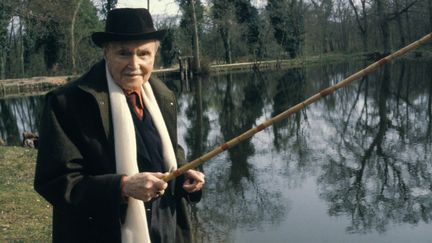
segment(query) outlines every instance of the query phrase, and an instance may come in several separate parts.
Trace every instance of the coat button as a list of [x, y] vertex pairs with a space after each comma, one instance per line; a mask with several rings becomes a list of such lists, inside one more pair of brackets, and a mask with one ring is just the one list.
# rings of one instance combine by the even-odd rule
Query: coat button
[[106, 103], [103, 101], [99, 101], [100, 106], [101, 105], [104, 105]]
[[173, 106], [175, 104], [172, 102], [170, 102], [170, 105]]

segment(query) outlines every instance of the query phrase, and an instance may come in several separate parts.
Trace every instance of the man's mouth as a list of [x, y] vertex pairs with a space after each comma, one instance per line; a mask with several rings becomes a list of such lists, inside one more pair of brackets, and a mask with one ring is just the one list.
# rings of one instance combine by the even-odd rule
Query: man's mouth
[[142, 75], [142, 73], [126, 73], [127, 76], [138, 76]]

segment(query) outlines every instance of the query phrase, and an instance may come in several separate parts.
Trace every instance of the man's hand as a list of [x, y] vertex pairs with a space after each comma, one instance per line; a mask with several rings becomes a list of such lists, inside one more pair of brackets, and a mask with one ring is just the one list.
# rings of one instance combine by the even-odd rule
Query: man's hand
[[186, 192], [191, 193], [201, 190], [203, 186], [205, 183], [205, 175], [202, 173], [198, 171], [194, 170], [187, 170], [185, 174], [185, 181], [183, 184], [183, 188]]
[[153, 173], [146, 172], [142, 173], [138, 173], [131, 176], [123, 176], [123, 186], [122, 191], [123, 195], [147, 202], [154, 198], [159, 197], [163, 195], [168, 185], [162, 178], [164, 177], [164, 173]]

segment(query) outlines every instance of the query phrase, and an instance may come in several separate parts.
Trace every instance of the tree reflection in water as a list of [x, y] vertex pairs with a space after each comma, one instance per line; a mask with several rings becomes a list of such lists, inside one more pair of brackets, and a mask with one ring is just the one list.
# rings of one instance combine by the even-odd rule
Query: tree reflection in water
[[[300, 69], [289, 69], [277, 82], [276, 93], [273, 99], [273, 108], [272, 117], [301, 102], [305, 99], [305, 80], [303, 71]], [[274, 144], [277, 151], [279, 151], [286, 148], [286, 139], [284, 142], [282, 138], [289, 138], [293, 136], [300, 137], [302, 118], [307, 121], [306, 112], [304, 111], [292, 114], [289, 118], [281, 121], [281, 122], [274, 124], [272, 128], [274, 133]], [[280, 133], [285, 130], [288, 134], [283, 135]], [[281, 128], [287, 128], [282, 130]]]
[[[293, 114], [287, 119], [283, 120], [279, 123], [275, 123], [272, 127], [274, 137], [273, 142], [276, 152], [290, 151], [291, 152], [284, 157], [287, 164], [286, 175], [292, 178], [296, 178], [299, 176], [291, 177], [291, 175], [296, 174], [300, 171], [302, 171], [311, 166], [308, 151], [308, 145], [306, 141], [307, 115], [307, 107], [306, 109]], [[306, 96], [306, 83], [304, 71], [305, 70], [298, 68], [286, 70], [284, 73], [277, 81], [275, 94], [273, 96], [273, 110], [271, 116], [273, 117], [301, 102], [305, 100]]]
[[42, 108], [43, 98], [40, 96], [33, 96], [35, 97], [12, 98], [4, 99], [0, 99], [0, 137], [9, 145], [20, 145], [22, 140], [22, 132], [38, 132], [39, 116]]
[[[242, 132], [249, 130], [255, 123], [256, 119], [262, 115], [263, 101], [261, 92], [263, 84], [260, 82], [255, 82], [252, 80], [245, 85], [242, 90], [238, 90], [233, 94], [232, 75], [228, 73], [226, 83], [225, 96], [223, 100], [222, 110], [220, 116], [221, 131], [224, 141], [228, 141]], [[253, 175], [251, 175], [251, 166], [248, 162], [248, 157], [253, 156], [255, 151], [253, 145], [248, 140], [227, 151], [232, 162], [228, 180], [231, 182], [235, 189], [240, 190], [242, 186], [241, 182], [244, 178], [248, 181], [253, 181]], [[237, 98], [236, 100], [233, 100], [233, 95]]]
[[193, 98], [190, 103], [186, 110], [186, 116], [190, 122], [190, 126], [189, 126], [185, 135], [185, 140], [188, 146], [189, 152], [187, 156], [190, 160], [194, 159], [202, 155], [207, 149], [207, 143], [206, 143], [210, 127], [208, 115], [206, 115], [206, 110], [208, 106], [207, 101], [202, 98], [202, 79], [199, 77], [194, 77], [192, 82]]
[[[197, 236], [200, 242], [228, 242], [232, 229], [254, 226], [270, 221], [277, 222], [281, 220], [285, 210], [278, 200], [279, 193], [266, 189], [268, 185], [262, 184], [254, 166], [248, 160], [255, 155], [255, 149], [250, 139], [227, 151], [228, 156], [227, 161], [222, 164], [217, 165], [217, 169], [209, 171], [207, 175], [206, 193], [205, 193], [198, 224]], [[256, 121], [263, 115], [265, 83], [253, 78], [244, 83], [234, 79], [232, 75], [227, 74], [221, 93], [220, 115], [218, 120], [223, 141], [227, 141], [256, 125]]]
[[[413, 76], [405, 77], [405, 63], [399, 69], [399, 83], [395, 89], [392, 85], [392, 73], [397, 73], [397, 69], [391, 70], [392, 65], [385, 65], [379, 75], [373, 75], [373, 83], [377, 86], [368, 85], [368, 79], [362, 89], [357, 89], [355, 97], [363, 96], [364, 103], [356, 98], [353, 106], [349, 108], [351, 100], [342, 98], [338, 99], [339, 109], [346, 114], [348, 110], [351, 115], [326, 116], [333, 125], [337, 132], [331, 140], [337, 143], [337, 150], [335, 154], [328, 153], [329, 161], [322, 166], [323, 173], [318, 180], [321, 190], [320, 194], [329, 204], [329, 215], [334, 216], [347, 215], [351, 216], [351, 225], [347, 226], [347, 231], [352, 233], [376, 231], [385, 232], [387, 226], [391, 223], [403, 223], [416, 224], [420, 222], [430, 222], [432, 218], [432, 175], [431, 154], [423, 150], [430, 150], [430, 143], [424, 143], [425, 139], [430, 136], [426, 123], [429, 119], [423, 108], [430, 104], [431, 88], [426, 99], [422, 98], [421, 90], [409, 89]], [[405, 92], [401, 89], [405, 80]], [[410, 143], [406, 141], [417, 141], [420, 143]], [[340, 119], [348, 116], [347, 120]], [[403, 108], [406, 112], [400, 112]]]

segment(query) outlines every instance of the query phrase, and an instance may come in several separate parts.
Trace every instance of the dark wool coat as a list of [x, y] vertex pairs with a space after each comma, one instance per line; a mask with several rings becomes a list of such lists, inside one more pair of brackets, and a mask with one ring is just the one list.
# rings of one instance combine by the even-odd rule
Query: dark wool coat
[[[39, 147], [34, 184], [35, 190], [45, 198], [53, 207], [53, 242], [121, 242], [121, 223], [125, 213], [127, 205], [121, 197], [121, 175], [116, 174], [116, 168], [112, 118], [107, 83], [105, 75], [105, 62], [101, 61], [97, 64], [87, 73], [77, 80], [47, 94], [46, 102], [41, 121]], [[177, 144], [177, 108], [174, 94], [160, 81], [153, 78], [150, 82], [165, 121], [179, 165], [185, 162], [183, 149]], [[176, 183], [174, 199], [169, 202], [177, 215], [176, 242], [189, 242], [193, 241], [190, 230], [189, 209], [188, 200], [198, 201], [201, 195], [187, 194], [181, 187], [182, 182], [180, 177]]]

